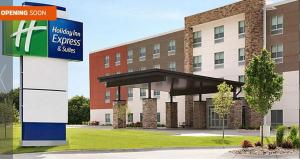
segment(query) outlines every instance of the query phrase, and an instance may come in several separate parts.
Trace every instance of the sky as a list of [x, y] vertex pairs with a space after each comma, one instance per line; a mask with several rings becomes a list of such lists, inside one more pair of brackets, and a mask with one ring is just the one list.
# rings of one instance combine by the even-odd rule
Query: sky
[[[69, 19], [83, 22], [83, 40], [84, 62], [69, 62], [68, 96], [70, 98], [76, 95], [82, 95], [89, 98], [89, 63], [88, 59], [90, 52], [122, 43], [134, 40], [168, 31], [177, 29], [184, 28], [184, 17], [212, 9], [238, 1], [236, 0], [186, 0], [182, 1], [170, 0], [29, 0], [32, 2], [46, 3], [66, 7], [68, 16]], [[13, 83], [15, 88], [19, 87], [19, 59], [14, 57], [14, 79]], [[21, 5], [24, 0], [14, 0], [14, 5]], [[276, 2], [279, 0], [267, 0], [267, 3]]]

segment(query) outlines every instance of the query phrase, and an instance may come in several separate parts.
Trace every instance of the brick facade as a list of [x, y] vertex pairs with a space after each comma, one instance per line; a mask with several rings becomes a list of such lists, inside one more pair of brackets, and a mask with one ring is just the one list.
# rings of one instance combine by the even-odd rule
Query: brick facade
[[169, 128], [177, 128], [178, 126], [178, 103], [176, 102], [166, 102], [166, 127]]

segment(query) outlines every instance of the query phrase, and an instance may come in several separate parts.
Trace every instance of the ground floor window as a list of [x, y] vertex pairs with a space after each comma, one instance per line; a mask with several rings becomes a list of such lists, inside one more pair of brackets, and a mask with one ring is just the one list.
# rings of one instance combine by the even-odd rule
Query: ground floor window
[[105, 114], [105, 121], [106, 123], [110, 123], [111, 122], [110, 118], [110, 114]]
[[140, 113], [140, 122], [142, 122], [143, 118], [143, 113]]
[[[214, 110], [214, 107], [213, 106], [209, 106], [208, 117], [209, 124], [209, 128], [222, 128], [223, 124], [222, 126], [223, 122], [222, 124], [223, 121], [219, 116]], [[226, 129], [228, 126], [228, 117], [229, 116], [225, 115], [224, 126]]]
[[160, 122], [160, 113], [157, 113], [157, 122]]
[[131, 123], [133, 122], [133, 113], [128, 113], [128, 122]]
[[271, 110], [271, 126], [272, 128], [276, 128], [278, 125], [282, 125], [283, 123], [283, 110]]

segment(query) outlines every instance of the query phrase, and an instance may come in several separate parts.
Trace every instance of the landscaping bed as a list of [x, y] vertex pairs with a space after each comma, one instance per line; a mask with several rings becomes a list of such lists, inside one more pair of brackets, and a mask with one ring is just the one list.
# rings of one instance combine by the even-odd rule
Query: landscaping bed
[[239, 155], [283, 155], [292, 154], [298, 152], [298, 150], [294, 149], [286, 149], [279, 147], [274, 148], [276, 149], [269, 149], [265, 148], [263, 149], [260, 147], [249, 147], [251, 148], [246, 148], [230, 151], [232, 153]]

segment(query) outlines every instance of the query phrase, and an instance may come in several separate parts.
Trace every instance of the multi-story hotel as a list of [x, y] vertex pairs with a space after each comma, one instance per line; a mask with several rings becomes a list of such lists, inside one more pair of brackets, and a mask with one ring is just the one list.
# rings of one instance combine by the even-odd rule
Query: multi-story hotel
[[[275, 126], [279, 124], [291, 125], [299, 123], [299, 70], [300, 34], [299, 27], [300, 21], [299, 2], [295, 0], [286, 0], [266, 6], [264, 0], [244, 0], [185, 18], [185, 28], [164, 33], [92, 52], [90, 56], [90, 75], [91, 121], [98, 121], [102, 124], [111, 124], [113, 114], [112, 105], [119, 93], [116, 88], [106, 88], [105, 83], [99, 83], [98, 77], [128, 72], [139, 71], [147, 69], [157, 68], [193, 74], [243, 82], [245, 66], [254, 55], [259, 54], [262, 48], [266, 48], [272, 53], [272, 57], [277, 64], [277, 71], [284, 76], [284, 84], [283, 95], [280, 101], [275, 103], [272, 109], [265, 118], [267, 125]], [[211, 100], [212, 94], [205, 94], [200, 101], [205, 101], [205, 109], [198, 110], [191, 101], [198, 101], [200, 96], [176, 96], [174, 100], [177, 104], [178, 125], [186, 124], [199, 128], [218, 128], [222, 126], [219, 117], [215, 112]], [[146, 89], [128, 87], [121, 90], [122, 99], [128, 102], [127, 119], [127, 123], [143, 121], [142, 100], [148, 93]], [[248, 108], [247, 103], [242, 103], [240, 107], [241, 113], [234, 113], [235, 118], [240, 118], [240, 125], [232, 124], [229, 116], [225, 123], [227, 128], [252, 127], [257, 127], [260, 123], [255, 121], [255, 115]], [[166, 102], [170, 101], [169, 93], [152, 90], [152, 97], [157, 98], [157, 124], [166, 124]], [[195, 126], [197, 122], [206, 123], [199, 126]], [[238, 96], [243, 100], [243, 92]], [[205, 118], [196, 118], [200, 114]]]

